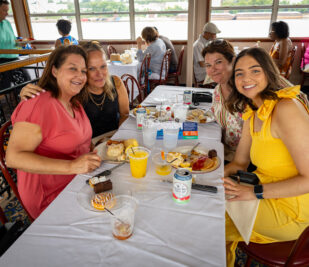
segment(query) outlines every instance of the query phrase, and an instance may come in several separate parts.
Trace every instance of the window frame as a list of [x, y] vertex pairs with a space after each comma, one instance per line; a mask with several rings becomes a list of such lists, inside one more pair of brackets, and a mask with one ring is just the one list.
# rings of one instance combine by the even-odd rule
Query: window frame
[[[30, 22], [30, 28], [32, 33], [31, 17], [41, 17], [64, 16], [70, 16], [75, 17], [78, 35], [78, 39], [82, 41], [85, 40], [83, 37], [81, 17], [86, 15], [112, 15], [116, 12], [81, 12], [80, 9], [79, 0], [74, 0], [75, 13], [71, 12], [72, 13], [31, 13], [29, 8], [28, 1], [24, 0], [27, 4], [28, 13]], [[121, 39], [127, 41], [136, 41], [135, 22], [135, 16], [141, 15], [156, 14], [189, 14], [189, 0], [188, 1], [188, 9], [185, 11], [135, 11], [134, 4], [134, 0], [129, 0], [129, 11], [121, 11], [116, 13], [119, 14], [129, 15], [130, 27], [130, 39]], [[110, 41], [119, 41], [117, 39]]]

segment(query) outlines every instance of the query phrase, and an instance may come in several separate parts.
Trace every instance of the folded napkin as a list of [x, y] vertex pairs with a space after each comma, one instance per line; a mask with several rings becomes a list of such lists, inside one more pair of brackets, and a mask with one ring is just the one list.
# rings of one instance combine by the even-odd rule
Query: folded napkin
[[234, 201], [232, 202], [226, 201], [226, 210], [228, 214], [234, 223], [237, 229], [241, 235], [247, 245], [249, 242], [251, 236], [257, 213], [260, 200], [256, 199], [258, 200], [244, 201]]

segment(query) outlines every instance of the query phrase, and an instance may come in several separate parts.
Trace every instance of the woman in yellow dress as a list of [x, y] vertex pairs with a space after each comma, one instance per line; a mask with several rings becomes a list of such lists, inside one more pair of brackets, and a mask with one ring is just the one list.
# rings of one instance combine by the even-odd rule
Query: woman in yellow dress
[[[296, 240], [302, 232], [309, 224], [309, 170], [308, 166], [309, 158], [309, 141], [307, 137], [309, 130], [309, 110], [299, 96], [300, 85], [283, 89], [278, 70], [268, 53], [262, 48], [251, 48], [241, 52], [236, 58], [232, 76], [233, 90], [227, 104], [230, 112], [243, 112], [244, 125], [241, 139], [237, 148], [234, 160], [229, 164], [225, 166], [224, 180], [225, 194], [232, 198], [228, 201], [246, 201], [260, 199], [259, 207], [250, 239], [250, 242], [261, 243], [270, 243], [274, 242]], [[234, 266], [235, 256], [235, 251], [238, 242], [243, 240], [232, 221], [227, 214], [226, 219], [226, 232], [227, 266]], [[250, 160], [258, 167], [255, 172], [259, 178], [260, 184], [253, 187], [238, 184], [227, 177], [239, 170], [246, 170]]]

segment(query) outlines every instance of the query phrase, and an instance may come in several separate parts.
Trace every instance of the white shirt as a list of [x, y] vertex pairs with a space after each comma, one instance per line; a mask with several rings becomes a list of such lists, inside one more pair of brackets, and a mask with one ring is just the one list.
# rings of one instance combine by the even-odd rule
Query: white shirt
[[202, 52], [205, 47], [211, 40], [207, 40], [202, 36], [204, 35], [199, 35], [199, 38], [194, 42], [193, 47], [193, 64], [195, 77], [198, 82], [203, 81], [204, 81], [206, 76], [206, 72], [205, 67], [201, 67], [199, 64], [200, 61], [203, 61], [204, 63], [204, 59], [202, 55]]

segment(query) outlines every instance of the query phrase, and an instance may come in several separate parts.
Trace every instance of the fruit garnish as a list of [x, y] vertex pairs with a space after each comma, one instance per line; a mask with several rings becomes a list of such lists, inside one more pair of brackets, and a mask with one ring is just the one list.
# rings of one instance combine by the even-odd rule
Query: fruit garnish
[[201, 170], [204, 166], [204, 162], [205, 162], [207, 158], [206, 156], [202, 156], [198, 158], [192, 165], [192, 170], [196, 171]]
[[162, 149], [161, 154], [162, 161], [163, 160], [165, 160], [165, 153]]

